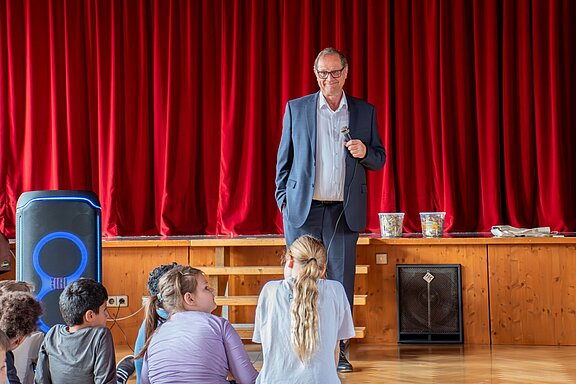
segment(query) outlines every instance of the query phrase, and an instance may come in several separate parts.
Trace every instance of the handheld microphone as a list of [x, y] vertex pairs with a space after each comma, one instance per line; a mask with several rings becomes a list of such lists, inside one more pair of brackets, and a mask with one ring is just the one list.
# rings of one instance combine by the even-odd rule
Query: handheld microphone
[[347, 141], [353, 140], [352, 139], [350, 135], [350, 131], [348, 127], [346, 126], [345, 126], [341, 128], [341, 132], [344, 136], [346, 140]]

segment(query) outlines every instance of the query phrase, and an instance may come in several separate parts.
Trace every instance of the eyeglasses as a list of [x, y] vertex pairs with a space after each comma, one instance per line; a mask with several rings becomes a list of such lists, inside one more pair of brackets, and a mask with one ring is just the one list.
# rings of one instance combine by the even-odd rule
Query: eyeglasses
[[330, 74], [333, 78], [340, 78], [345, 67], [341, 68], [342, 69], [331, 71], [321, 71], [315, 70], [317, 75], [320, 79], [327, 79]]

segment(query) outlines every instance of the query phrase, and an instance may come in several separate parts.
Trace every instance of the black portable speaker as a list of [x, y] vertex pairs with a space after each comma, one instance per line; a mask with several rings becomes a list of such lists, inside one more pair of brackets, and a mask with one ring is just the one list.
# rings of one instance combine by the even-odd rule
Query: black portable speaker
[[16, 248], [17, 254], [16, 279], [34, 283], [36, 299], [42, 302], [44, 312], [40, 320], [40, 329], [45, 332], [54, 324], [63, 323], [58, 304], [59, 297], [63, 289], [70, 283], [82, 277], [88, 277], [101, 282], [101, 209], [97, 196], [91, 191], [33, 191], [23, 193], [18, 200], [16, 212]]
[[461, 279], [461, 265], [457, 264], [449, 265], [397, 265], [397, 295], [398, 317], [398, 343], [463, 343], [462, 310]]

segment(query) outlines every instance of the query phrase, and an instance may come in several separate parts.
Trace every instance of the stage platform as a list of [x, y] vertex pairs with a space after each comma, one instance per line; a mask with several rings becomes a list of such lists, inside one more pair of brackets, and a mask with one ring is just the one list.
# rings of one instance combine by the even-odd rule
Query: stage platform
[[[420, 234], [411, 234], [397, 239], [382, 239], [376, 234], [365, 234], [358, 239], [357, 273], [355, 294], [358, 302], [354, 309], [355, 325], [361, 329], [361, 336], [353, 342], [360, 344], [396, 344], [398, 340], [396, 292], [396, 264], [460, 264], [462, 269], [463, 326], [464, 344], [499, 345], [576, 345], [576, 312], [573, 307], [576, 289], [576, 233], [567, 233], [562, 237], [530, 238], [494, 238], [488, 233], [448, 233], [442, 238], [421, 238]], [[158, 265], [176, 262], [206, 269], [210, 276], [211, 283], [217, 288], [220, 304], [217, 313], [227, 316], [232, 323], [249, 327], [253, 322], [255, 298], [268, 280], [281, 278], [280, 260], [285, 248], [284, 238], [276, 235], [234, 237], [218, 236], [155, 237], [126, 237], [104, 238], [102, 243], [103, 281], [110, 295], [129, 295], [129, 306], [125, 308], [111, 309], [111, 314], [121, 319], [112, 329], [117, 345], [133, 344], [143, 316], [141, 308], [149, 272]], [[1, 278], [11, 278], [8, 272]], [[378, 265], [377, 260], [387, 262]]]

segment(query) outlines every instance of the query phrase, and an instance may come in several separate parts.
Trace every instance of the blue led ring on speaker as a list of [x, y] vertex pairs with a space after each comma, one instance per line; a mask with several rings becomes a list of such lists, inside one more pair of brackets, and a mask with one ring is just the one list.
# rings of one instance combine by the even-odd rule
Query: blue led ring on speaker
[[[51, 279], [60, 277], [50, 275], [43, 270], [39, 262], [40, 253], [44, 246], [52, 240], [61, 239], [66, 239], [72, 241], [80, 251], [81, 255], [80, 263], [77, 269], [69, 275], [65, 277], [66, 282], [69, 283], [79, 279], [85, 270], [88, 262], [88, 251], [86, 247], [79, 237], [69, 232], [59, 231], [61, 232], [52, 232], [41, 239], [36, 245], [33, 251], [32, 258], [33, 266], [41, 281], [41, 288], [36, 297], [39, 302], [46, 294], [52, 290], [51, 285]], [[41, 328], [49, 328], [40, 318]]]

